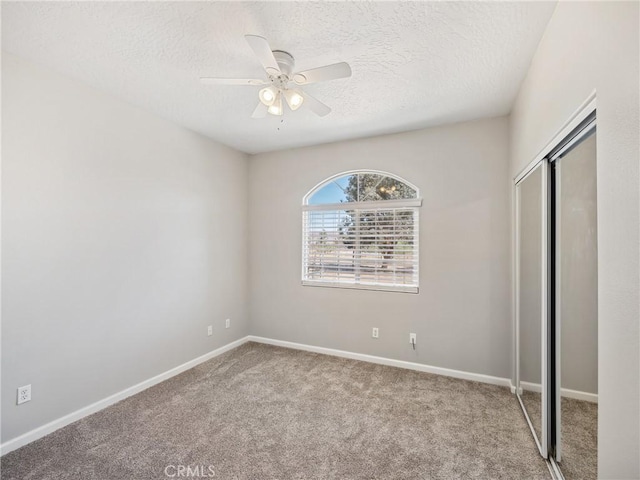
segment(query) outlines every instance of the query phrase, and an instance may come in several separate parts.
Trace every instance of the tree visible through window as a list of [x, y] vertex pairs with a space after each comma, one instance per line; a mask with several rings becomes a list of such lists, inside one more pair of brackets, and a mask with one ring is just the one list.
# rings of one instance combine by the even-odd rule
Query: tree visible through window
[[418, 284], [418, 208], [421, 202], [417, 189], [406, 182], [392, 175], [379, 172], [354, 172], [327, 180], [307, 195], [303, 209], [303, 284], [315, 285], [371, 288], [417, 292]]

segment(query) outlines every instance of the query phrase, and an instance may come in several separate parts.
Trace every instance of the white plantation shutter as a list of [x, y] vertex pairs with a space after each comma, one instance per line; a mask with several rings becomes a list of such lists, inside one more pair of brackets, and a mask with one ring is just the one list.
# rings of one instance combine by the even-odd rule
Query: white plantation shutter
[[419, 276], [418, 240], [419, 224], [418, 208], [421, 203], [421, 199], [407, 199], [303, 206], [303, 245], [302, 280], [304, 285], [312, 285], [397, 291], [417, 293]]

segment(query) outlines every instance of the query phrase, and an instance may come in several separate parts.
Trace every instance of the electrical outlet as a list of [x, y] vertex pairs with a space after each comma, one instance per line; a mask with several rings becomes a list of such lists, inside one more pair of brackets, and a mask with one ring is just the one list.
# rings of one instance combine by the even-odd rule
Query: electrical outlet
[[212, 326], [208, 326], [207, 331], [208, 336], [212, 336], [213, 332], [213, 328]]
[[225, 328], [230, 328], [230, 321], [231, 321], [230, 319], [226, 319], [225, 322]]
[[410, 333], [410, 344], [415, 345], [417, 342], [417, 338], [415, 333]]
[[31, 384], [17, 388], [17, 403], [18, 405], [27, 402], [31, 400]]
[[374, 327], [372, 330], [372, 338], [379, 338], [379, 329]]

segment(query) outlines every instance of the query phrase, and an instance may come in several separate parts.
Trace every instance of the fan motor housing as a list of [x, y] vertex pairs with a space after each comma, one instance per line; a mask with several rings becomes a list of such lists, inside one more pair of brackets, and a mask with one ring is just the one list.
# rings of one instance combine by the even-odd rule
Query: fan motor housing
[[287, 79], [290, 79], [292, 74], [295, 63], [293, 56], [287, 52], [279, 50], [274, 50], [272, 53], [282, 73], [282, 74], [286, 75]]

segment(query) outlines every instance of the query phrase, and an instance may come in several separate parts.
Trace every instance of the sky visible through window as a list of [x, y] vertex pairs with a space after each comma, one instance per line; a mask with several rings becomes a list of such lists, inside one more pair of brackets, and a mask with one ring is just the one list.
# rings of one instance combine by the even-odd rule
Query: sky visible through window
[[319, 190], [313, 194], [308, 203], [311, 205], [336, 203], [345, 202], [347, 199], [345, 191], [349, 183], [350, 176], [345, 176], [334, 180], [324, 186]]
[[[345, 203], [345, 207], [352, 205], [356, 196], [361, 201], [371, 200], [376, 201], [382, 200], [416, 198], [416, 191], [401, 181], [383, 174], [374, 172], [360, 172], [352, 174], [348, 174], [330, 181], [321, 186], [308, 200], [308, 205], [327, 205]], [[308, 226], [314, 229], [320, 229], [325, 231], [329, 229], [337, 232], [353, 214], [338, 208], [330, 219], [320, 212], [308, 212]]]
[[[308, 201], [309, 205], [332, 204], [347, 202], [346, 188], [352, 175], [348, 175], [333, 180], [321, 188], [315, 193], [311, 197]], [[310, 225], [312, 229], [317, 229], [324, 230], [328, 229], [337, 232], [339, 228], [344, 222], [347, 217], [346, 212], [337, 212], [330, 222], [321, 212], [309, 212], [310, 216]]]

